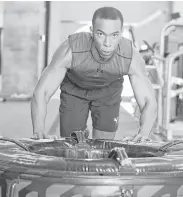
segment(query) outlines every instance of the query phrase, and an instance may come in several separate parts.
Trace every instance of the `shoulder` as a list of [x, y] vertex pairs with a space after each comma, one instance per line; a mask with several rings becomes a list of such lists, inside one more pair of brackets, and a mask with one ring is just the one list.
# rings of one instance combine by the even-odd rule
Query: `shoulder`
[[66, 40], [58, 46], [58, 47], [55, 52], [53, 56], [61, 57], [65, 57], [66, 55], [70, 54], [71, 50], [69, 43], [69, 40], [68, 39]]
[[132, 59], [133, 52], [133, 48], [132, 43], [129, 39], [123, 37], [122, 36], [118, 45], [117, 52], [118, 55], [128, 59]]
[[60, 66], [64, 65], [62, 66], [70, 67], [70, 66], [72, 59], [72, 54], [71, 49], [69, 44], [69, 40], [68, 39], [66, 40], [62, 43], [59, 46], [56, 50], [54, 54], [53, 55], [51, 62], [52, 64], [56, 66], [60, 65]]
[[89, 51], [91, 49], [92, 39], [91, 33], [87, 32], [79, 32], [81, 33], [76, 33], [69, 35], [68, 39], [69, 39], [70, 46], [72, 50], [72, 52], [82, 52]]

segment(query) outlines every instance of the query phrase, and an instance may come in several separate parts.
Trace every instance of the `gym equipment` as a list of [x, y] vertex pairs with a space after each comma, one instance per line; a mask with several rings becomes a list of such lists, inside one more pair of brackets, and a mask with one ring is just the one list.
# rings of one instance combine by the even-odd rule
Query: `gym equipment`
[[157, 196], [162, 197], [166, 195], [177, 197], [183, 195], [183, 156], [183, 141], [174, 141], [169, 143], [161, 142], [146, 142], [120, 141], [100, 139], [94, 140], [90, 139], [81, 131], [76, 131], [68, 138], [61, 138], [56, 140], [50, 139], [35, 140], [29, 139], [11, 139], [0, 136], [0, 196], [3, 197], [53, 197], [57, 196], [66, 197], [76, 196], [91, 197], [107, 196], [112, 197], [118, 196], [125, 197], [148, 197]]
[[[178, 70], [178, 66], [182, 68], [182, 64], [180, 64], [180, 59], [183, 55], [183, 48], [182, 50], [183, 42], [183, 36], [182, 32], [183, 28], [183, 22], [180, 20], [174, 21], [176, 20], [172, 20], [164, 26], [161, 33], [160, 48], [160, 52], [159, 56], [155, 56], [154, 58], [159, 59], [158, 68], [159, 68], [158, 72], [160, 77], [164, 83], [162, 87], [159, 95], [158, 104], [159, 108], [158, 113], [159, 111], [158, 121], [160, 129], [161, 130], [165, 131], [166, 134], [168, 139], [170, 140], [172, 139], [172, 135], [170, 127], [170, 123], [172, 119], [175, 119], [176, 115], [177, 101], [175, 98], [179, 95], [183, 94], [183, 87], [182, 89], [183, 81], [183, 75], [182, 77], [178, 77], [179, 72]], [[176, 87], [178, 84], [180, 87]]]

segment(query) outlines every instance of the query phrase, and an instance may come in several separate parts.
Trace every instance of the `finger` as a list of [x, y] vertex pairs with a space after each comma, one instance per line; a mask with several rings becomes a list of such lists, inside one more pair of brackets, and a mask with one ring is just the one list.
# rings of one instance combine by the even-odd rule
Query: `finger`
[[147, 142], [147, 143], [151, 141], [153, 141], [147, 137], [143, 137], [142, 140], [143, 142]]
[[32, 139], [39, 140], [37, 139], [42, 139], [43, 137], [42, 133], [34, 133], [32, 137], [30, 138]]
[[127, 136], [123, 138], [122, 141], [131, 141], [135, 138], [132, 136]]
[[49, 135], [45, 133], [44, 132], [43, 139], [59, 139], [59, 136], [55, 135]]
[[147, 137], [146, 137], [139, 135], [135, 137], [133, 141], [137, 143], [142, 143], [143, 141], [143, 143], [152, 141]]
[[31, 139], [36, 140], [38, 140], [38, 137], [37, 137], [33, 135], [31, 138]]
[[139, 134], [135, 135], [133, 138], [133, 142], [140, 142], [142, 138], [143, 137]]
[[50, 136], [46, 133], [43, 134], [43, 139], [50, 139]]
[[60, 139], [62, 137], [60, 136], [55, 135], [55, 139]]
[[56, 139], [55, 140], [59, 139], [59, 136], [55, 135], [50, 135], [52, 136], [48, 136], [52, 139]]

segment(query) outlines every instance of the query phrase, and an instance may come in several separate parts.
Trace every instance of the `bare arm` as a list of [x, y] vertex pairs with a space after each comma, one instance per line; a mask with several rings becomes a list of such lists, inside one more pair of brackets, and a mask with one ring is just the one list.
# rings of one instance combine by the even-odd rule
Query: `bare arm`
[[135, 48], [133, 50], [133, 54], [129, 75], [130, 80], [137, 104], [138, 104], [141, 112], [140, 121], [140, 128], [139, 133], [143, 136], [148, 137], [155, 123], [157, 116], [157, 104], [155, 96], [155, 93], [151, 83], [146, 74], [145, 67], [145, 63], [143, 59], [139, 53], [137, 52]]
[[72, 54], [70, 49], [68, 40], [67, 40], [62, 44], [60, 45], [54, 54], [51, 63], [46, 67], [41, 76], [35, 88], [31, 101], [31, 114], [33, 129], [33, 133], [36, 134], [41, 138], [43, 138], [39, 135], [43, 135], [43, 134], [45, 130], [45, 120], [47, 112], [47, 105], [50, 99], [56, 91], [62, 82], [64, 78], [68, 68], [71, 66]]

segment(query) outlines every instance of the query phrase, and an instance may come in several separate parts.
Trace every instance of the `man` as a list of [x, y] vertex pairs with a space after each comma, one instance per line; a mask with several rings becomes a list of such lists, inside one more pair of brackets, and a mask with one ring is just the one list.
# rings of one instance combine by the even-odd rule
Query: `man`
[[31, 106], [32, 118], [34, 137], [39, 138], [46, 138], [45, 127], [44, 129], [47, 105], [50, 99], [60, 85], [61, 89], [60, 119], [60, 133], [62, 137], [68, 137], [73, 131], [80, 130], [85, 131], [89, 110], [91, 111], [93, 126], [93, 138], [97, 138], [114, 139], [118, 125], [123, 79], [123, 75], [128, 75], [134, 92], [134, 94], [141, 111], [140, 126], [138, 133], [134, 137], [135, 140], [142, 137], [148, 137], [156, 119], [157, 112], [157, 108], [155, 96], [152, 86], [146, 75], [144, 62], [141, 56], [132, 45], [132, 42], [122, 37], [123, 25], [123, 17], [119, 10], [111, 7], [103, 7], [95, 11], [92, 21], [91, 33], [82, 32], [70, 35], [68, 39], [60, 45], [53, 56], [52, 61], [44, 71], [35, 89], [32, 99]]

